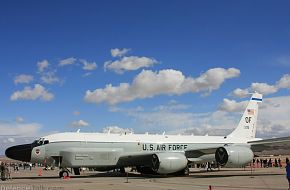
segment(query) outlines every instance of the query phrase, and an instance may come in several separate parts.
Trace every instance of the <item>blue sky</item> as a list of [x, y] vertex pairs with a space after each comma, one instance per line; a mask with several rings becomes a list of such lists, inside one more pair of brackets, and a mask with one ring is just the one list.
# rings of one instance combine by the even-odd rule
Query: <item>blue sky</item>
[[[287, 135], [290, 123], [286, 115], [290, 113], [284, 103], [289, 102], [290, 74], [290, 5], [289, 1], [132, 1], [0, 1], [0, 78], [1, 86], [0, 103], [1, 107], [0, 120], [1, 140], [5, 146], [21, 142], [24, 138], [37, 136], [58, 131], [73, 131], [79, 128], [83, 131], [102, 131], [111, 127], [111, 129], [127, 128], [139, 132], [163, 132], [182, 133], [191, 132], [196, 134], [215, 133], [224, 133], [235, 127], [247, 99], [245, 93], [256, 90], [265, 94], [266, 106], [261, 113], [268, 116], [275, 102], [281, 102], [277, 107], [279, 116], [272, 117], [281, 123], [261, 117], [259, 135], [263, 137], [270, 133], [279, 136]], [[128, 83], [124, 86], [120, 87], [120, 83]], [[107, 86], [111, 84], [114, 90]]]

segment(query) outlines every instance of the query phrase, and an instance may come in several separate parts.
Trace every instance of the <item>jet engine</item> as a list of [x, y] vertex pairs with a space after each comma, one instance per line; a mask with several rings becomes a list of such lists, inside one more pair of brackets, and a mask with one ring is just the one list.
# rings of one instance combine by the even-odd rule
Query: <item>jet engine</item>
[[157, 173], [160, 174], [168, 174], [178, 172], [186, 168], [187, 166], [188, 161], [184, 154], [180, 153], [173, 152], [171, 153], [157, 153], [152, 155], [152, 170]]
[[223, 147], [219, 147], [216, 151], [215, 154], [215, 158], [217, 163], [222, 166], [229, 167], [238, 167], [245, 166], [245, 165], [253, 160], [254, 155], [252, 151], [249, 147], [241, 146], [227, 146]]

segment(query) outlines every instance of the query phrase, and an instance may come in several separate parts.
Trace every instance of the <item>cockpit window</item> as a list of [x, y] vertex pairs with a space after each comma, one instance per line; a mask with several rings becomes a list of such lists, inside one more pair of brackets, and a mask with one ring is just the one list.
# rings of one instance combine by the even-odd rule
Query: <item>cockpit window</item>
[[44, 142], [44, 145], [49, 143], [48, 139], [47, 141], [46, 139]]
[[34, 144], [36, 146], [40, 146], [46, 144], [50, 143], [48, 142], [50, 141], [43, 139], [45, 138], [41, 138], [37, 140], [36, 140], [31, 144]]

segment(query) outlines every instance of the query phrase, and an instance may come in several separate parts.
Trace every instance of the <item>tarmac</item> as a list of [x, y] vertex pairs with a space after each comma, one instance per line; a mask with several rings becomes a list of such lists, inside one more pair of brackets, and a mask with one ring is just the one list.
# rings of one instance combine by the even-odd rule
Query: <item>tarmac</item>
[[126, 174], [115, 173], [111, 172], [90, 172], [88, 171], [82, 172], [80, 176], [71, 175], [71, 177], [67, 179], [58, 178], [58, 170], [46, 171], [41, 168], [34, 168], [30, 171], [29, 169], [25, 170], [21, 169], [17, 172], [11, 172], [12, 179], [4, 181], [0, 181], [0, 190], [87, 190], [91, 189], [112, 190], [163, 190], [209, 190], [211, 185], [211, 190], [288, 190], [288, 182], [285, 176], [285, 168], [250, 168], [242, 169], [238, 168], [234, 169], [223, 168], [219, 171], [215, 170], [211, 172], [207, 172], [202, 169], [191, 169], [190, 175], [185, 177], [163, 176], [147, 176], [134, 173], [128, 173], [128, 179]]

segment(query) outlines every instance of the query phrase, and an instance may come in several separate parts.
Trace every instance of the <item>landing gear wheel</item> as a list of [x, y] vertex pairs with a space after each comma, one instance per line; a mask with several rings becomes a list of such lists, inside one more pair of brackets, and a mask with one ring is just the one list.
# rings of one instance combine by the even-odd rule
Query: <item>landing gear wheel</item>
[[60, 171], [59, 173], [59, 177], [62, 178], [68, 177], [69, 175], [68, 171]]
[[183, 174], [184, 176], [188, 176], [190, 172], [189, 171], [189, 167], [188, 166], [184, 169]]

